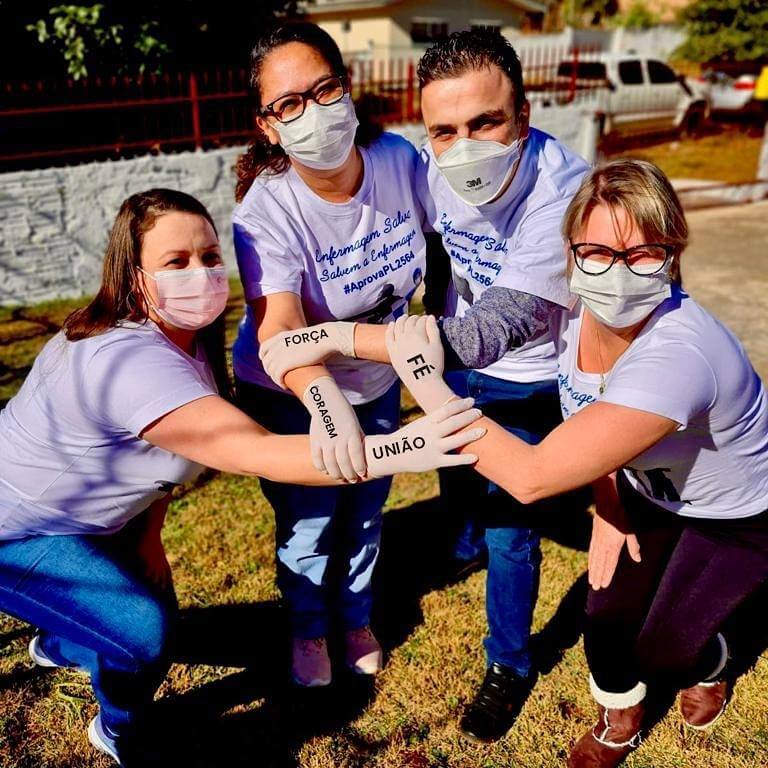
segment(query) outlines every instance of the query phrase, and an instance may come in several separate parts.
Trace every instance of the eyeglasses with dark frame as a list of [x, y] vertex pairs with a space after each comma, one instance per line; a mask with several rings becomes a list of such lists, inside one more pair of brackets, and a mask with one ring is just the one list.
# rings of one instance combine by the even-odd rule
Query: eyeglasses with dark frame
[[324, 79], [305, 91], [286, 94], [263, 106], [260, 111], [261, 116], [271, 116], [283, 123], [289, 123], [299, 118], [303, 115], [306, 108], [307, 101], [311, 100], [322, 106], [328, 106], [340, 101], [348, 90], [348, 78], [343, 75], [334, 75]]
[[618, 260], [622, 260], [630, 271], [640, 276], [648, 276], [656, 274], [663, 269], [675, 252], [675, 246], [669, 244], [655, 243], [637, 245], [625, 250], [617, 250], [603, 244], [589, 243], [570, 243], [570, 248], [577, 266], [582, 272], [591, 275], [600, 275], [608, 271]]

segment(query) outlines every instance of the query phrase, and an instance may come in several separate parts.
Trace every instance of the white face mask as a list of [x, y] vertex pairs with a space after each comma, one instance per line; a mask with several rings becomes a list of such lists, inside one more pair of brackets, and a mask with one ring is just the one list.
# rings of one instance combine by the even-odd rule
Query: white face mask
[[288, 156], [308, 167], [320, 170], [328, 170], [340, 167], [348, 157], [354, 144], [356, 130], [359, 124], [350, 95], [346, 93], [341, 100], [331, 105], [322, 106], [313, 101], [308, 103], [302, 116], [286, 124], [278, 122], [270, 123], [278, 134], [281, 145]]
[[157, 306], [151, 305], [161, 319], [174, 327], [186, 330], [197, 330], [211, 324], [225, 309], [229, 293], [226, 267], [222, 265], [216, 267], [157, 271], [153, 276], [140, 267], [140, 271], [156, 281]]
[[467, 203], [474, 206], [482, 205], [494, 199], [509, 181], [514, 172], [522, 150], [523, 140], [518, 138], [508, 146], [495, 141], [460, 138], [436, 159], [436, 163], [454, 192]]
[[623, 263], [616, 263], [607, 272], [597, 275], [590, 275], [575, 267], [571, 275], [570, 284], [570, 292], [580, 297], [587, 309], [599, 320], [606, 325], [613, 328], [623, 328], [637, 324], [649, 315], [660, 304], [671, 295], [671, 287], [668, 273], [669, 264], [656, 274], [644, 276], [634, 274]]

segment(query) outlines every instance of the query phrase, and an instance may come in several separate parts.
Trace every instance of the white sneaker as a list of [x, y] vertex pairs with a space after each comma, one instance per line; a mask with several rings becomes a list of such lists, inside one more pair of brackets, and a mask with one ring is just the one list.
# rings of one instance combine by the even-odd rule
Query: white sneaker
[[345, 633], [346, 647], [346, 662], [348, 667], [358, 674], [365, 675], [374, 675], [383, 669], [383, 651], [381, 646], [368, 625], [359, 629], [349, 631]]
[[309, 639], [293, 638], [292, 651], [292, 676], [295, 684], [305, 687], [317, 687], [330, 685], [331, 679], [331, 663], [328, 653], [326, 639], [322, 637]]
[[71, 666], [59, 664], [45, 654], [41, 646], [39, 635], [35, 635], [30, 642], [28, 646], [28, 652], [31, 659], [36, 665], [47, 668], [64, 668], [87, 674], [87, 670], [78, 666]]
[[31, 659], [38, 666], [49, 668], [57, 668], [62, 666], [55, 662], [45, 654], [40, 645], [40, 635], [35, 635], [30, 642], [28, 646], [28, 652]]
[[114, 736], [108, 733], [102, 724], [100, 714], [97, 714], [89, 724], [87, 732], [89, 741], [94, 748], [112, 757], [118, 765], [121, 765]]

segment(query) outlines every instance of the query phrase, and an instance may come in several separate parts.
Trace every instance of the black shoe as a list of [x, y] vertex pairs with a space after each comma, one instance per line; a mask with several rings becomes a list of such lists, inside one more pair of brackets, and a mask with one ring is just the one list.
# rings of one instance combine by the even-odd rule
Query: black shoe
[[503, 737], [511, 727], [533, 686], [536, 677], [521, 678], [510, 668], [494, 662], [488, 668], [483, 682], [474, 699], [466, 708], [459, 725], [462, 734], [471, 741], [478, 743], [490, 743]]

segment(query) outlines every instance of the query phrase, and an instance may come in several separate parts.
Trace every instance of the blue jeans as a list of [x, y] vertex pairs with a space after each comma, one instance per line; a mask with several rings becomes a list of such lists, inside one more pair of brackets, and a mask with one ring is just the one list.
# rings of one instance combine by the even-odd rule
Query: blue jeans
[[[529, 642], [533, 612], [538, 592], [540, 559], [540, 537], [535, 521], [543, 512], [546, 501], [523, 506], [507, 493], [472, 470], [459, 468], [440, 471], [441, 503], [461, 529], [454, 553], [458, 559], [469, 559], [480, 554], [487, 546], [488, 564], [486, 591], [486, 609], [489, 631], [484, 643], [488, 664], [499, 663], [511, 668], [519, 675], [525, 677], [531, 673]], [[460, 397], [471, 396], [486, 415], [529, 444], [537, 444], [561, 421], [556, 381], [550, 380], [523, 384], [504, 380], [474, 370], [449, 372], [445, 379]]]
[[[277, 581], [288, 610], [293, 635], [308, 638], [327, 636], [329, 629], [329, 615], [333, 609], [339, 611], [345, 631], [369, 625], [372, 599], [371, 580], [379, 549], [383, 506], [389, 493], [392, 478], [382, 478], [358, 485], [318, 488], [261, 480], [262, 490], [275, 511]], [[280, 434], [307, 434], [311, 416], [298, 398], [238, 380], [237, 385], [239, 406], [253, 418], [272, 432]], [[393, 432], [399, 425], [400, 387], [399, 380], [384, 394], [372, 402], [354, 408], [361, 426], [366, 435]]]
[[79, 667], [89, 673], [104, 725], [117, 737], [127, 737], [139, 727], [169, 666], [168, 642], [178, 611], [174, 591], [162, 593], [145, 579], [136, 554], [136, 539], [142, 521], [140, 516], [118, 533], [108, 536], [77, 535], [37, 536], [0, 542], [0, 610], [39, 627], [43, 652], [60, 665]]

